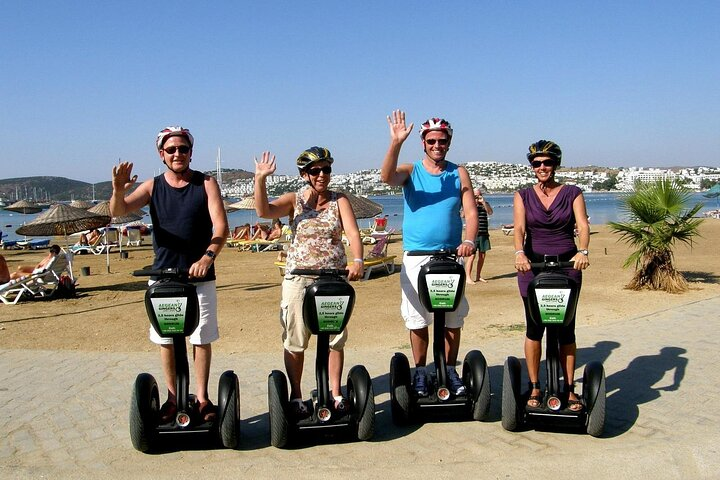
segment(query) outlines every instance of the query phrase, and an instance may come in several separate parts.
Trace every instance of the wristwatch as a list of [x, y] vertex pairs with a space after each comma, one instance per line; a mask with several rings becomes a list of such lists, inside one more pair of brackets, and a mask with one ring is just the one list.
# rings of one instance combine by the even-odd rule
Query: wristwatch
[[214, 261], [216, 257], [216, 255], [213, 251], [209, 250], [207, 250], [204, 255], [210, 258]]
[[578, 252], [584, 254], [586, 256], [587, 256], [589, 255], [589, 251], [586, 249], [580, 249], [582, 250], [578, 250]]

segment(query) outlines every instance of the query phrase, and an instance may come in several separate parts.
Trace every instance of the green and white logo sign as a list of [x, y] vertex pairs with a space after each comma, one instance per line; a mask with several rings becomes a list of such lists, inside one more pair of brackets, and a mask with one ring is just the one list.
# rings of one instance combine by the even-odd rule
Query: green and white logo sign
[[174, 298], [176, 297], [168, 297], [166, 298], [151, 298], [153, 307], [161, 334], [167, 335], [170, 334], [180, 334], [184, 332], [185, 319], [188, 299], [185, 297]]
[[457, 295], [460, 278], [460, 274], [426, 274], [426, 281], [431, 304], [434, 309], [452, 309]]
[[536, 289], [535, 292], [541, 319], [541, 323], [546, 324], [562, 324], [564, 321], [571, 291], [570, 289], [544, 289]]
[[318, 319], [318, 328], [320, 332], [327, 331], [331, 332], [339, 331], [342, 327], [345, 318], [350, 296], [323, 296], [321, 297], [315, 297], [315, 302]]

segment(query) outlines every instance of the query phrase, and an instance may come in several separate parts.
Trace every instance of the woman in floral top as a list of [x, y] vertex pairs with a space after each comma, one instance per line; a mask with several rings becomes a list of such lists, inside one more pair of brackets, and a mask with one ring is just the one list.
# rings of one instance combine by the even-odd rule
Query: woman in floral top
[[[349, 270], [348, 280], [356, 280], [363, 275], [363, 248], [355, 216], [349, 201], [345, 195], [328, 189], [333, 160], [327, 148], [313, 147], [301, 153], [296, 162], [301, 177], [308, 183], [297, 192], [290, 192], [269, 203], [266, 188], [266, 178], [276, 171], [275, 157], [269, 152], [264, 152], [260, 161], [256, 160], [255, 181], [256, 214], [263, 218], [277, 218], [288, 216], [293, 234], [293, 240], [287, 252], [286, 273], [282, 286], [281, 319], [283, 330], [284, 361], [291, 388], [290, 396], [292, 409], [300, 417], [310, 414], [302, 400], [301, 383], [305, 351], [311, 334], [303, 322], [302, 307], [305, 288], [313, 282], [315, 278], [293, 275], [289, 272], [296, 268], [313, 269], [333, 268]], [[329, 369], [330, 384], [335, 403], [335, 408], [341, 411], [348, 407], [346, 400], [342, 397], [341, 384], [344, 356], [343, 348], [347, 338], [347, 330], [330, 338]], [[349, 241], [354, 260], [348, 264], [342, 239], [343, 230]]]

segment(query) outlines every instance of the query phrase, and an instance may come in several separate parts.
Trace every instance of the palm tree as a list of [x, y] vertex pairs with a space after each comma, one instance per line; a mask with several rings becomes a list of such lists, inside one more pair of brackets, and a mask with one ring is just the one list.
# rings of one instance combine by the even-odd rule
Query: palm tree
[[673, 248], [676, 242], [690, 244], [693, 237], [699, 235], [698, 229], [703, 220], [694, 217], [702, 207], [701, 202], [688, 210], [685, 205], [690, 201], [691, 191], [673, 180], [663, 179], [647, 183], [638, 183], [635, 187], [635, 192], [624, 198], [621, 207], [630, 221], [624, 222], [613, 222], [609, 224], [612, 231], [619, 233], [621, 239], [636, 249], [626, 260], [624, 267], [635, 264], [635, 274], [626, 288], [634, 290], [648, 289], [653, 290], [663, 290], [669, 293], [681, 293], [688, 289], [687, 281], [679, 271], [675, 269], [673, 262]]

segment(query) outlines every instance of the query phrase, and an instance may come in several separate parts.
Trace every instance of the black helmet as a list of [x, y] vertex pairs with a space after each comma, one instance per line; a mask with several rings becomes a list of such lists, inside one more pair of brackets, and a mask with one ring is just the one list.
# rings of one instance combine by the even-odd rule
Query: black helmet
[[323, 147], [314, 146], [302, 152], [295, 162], [299, 170], [302, 171], [313, 163], [324, 161], [328, 162], [330, 165], [334, 161], [328, 149]]
[[552, 141], [544, 140], [539, 140], [529, 146], [529, 152], [527, 155], [528, 161], [532, 162], [533, 159], [538, 156], [547, 156], [552, 158], [557, 161], [558, 166], [560, 166], [562, 157], [562, 152], [559, 146]]

